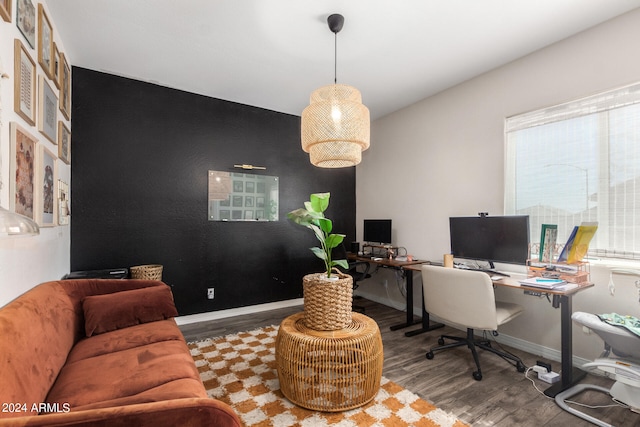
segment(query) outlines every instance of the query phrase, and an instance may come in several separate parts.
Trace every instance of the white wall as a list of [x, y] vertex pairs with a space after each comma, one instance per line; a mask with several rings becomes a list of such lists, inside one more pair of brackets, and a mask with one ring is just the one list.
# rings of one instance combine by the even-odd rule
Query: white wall
[[[70, 261], [70, 237], [69, 226], [58, 226], [47, 228], [41, 228], [40, 236], [30, 237], [22, 237], [0, 238], [0, 307], [27, 290], [44, 281], [59, 279], [63, 275], [69, 271]], [[45, 74], [38, 62], [37, 49], [32, 49], [22, 35], [16, 25], [17, 2], [13, 0], [12, 22], [6, 22], [0, 19], [0, 58], [5, 71], [11, 78], [1, 80], [0, 147], [0, 206], [9, 209], [10, 167], [10, 139], [9, 126], [10, 122], [17, 122], [49, 150], [57, 155], [58, 149], [38, 131], [37, 126], [28, 125], [13, 109], [14, 97], [14, 40], [19, 38], [27, 49], [36, 66], [38, 76]], [[57, 177], [70, 184], [70, 167], [58, 159], [57, 164]], [[66, 53], [45, 3], [45, 9], [53, 27], [54, 39], [60, 51]], [[58, 120], [64, 121], [67, 127], [71, 129], [69, 121], [58, 111]], [[37, 25], [38, 2], [33, 0]], [[55, 85], [49, 81], [52, 90], [59, 96], [59, 92]]]
[[[619, 17], [438, 94], [372, 123], [372, 147], [363, 154], [363, 161], [357, 168], [357, 236], [362, 239], [362, 219], [367, 218], [393, 218], [394, 244], [406, 247], [410, 253], [423, 259], [442, 261], [443, 254], [449, 251], [448, 216], [475, 215], [481, 211], [496, 215], [503, 214], [504, 164], [504, 117], [559, 103], [640, 80], [640, 56], [633, 53], [640, 38], [640, 8]], [[523, 341], [521, 347], [533, 346], [552, 358], [559, 357], [559, 310], [553, 310], [546, 301], [524, 296], [518, 291], [497, 290], [498, 298], [525, 304], [526, 314], [505, 326], [502, 333]], [[609, 271], [606, 263], [591, 266], [592, 279], [597, 286], [574, 297], [574, 309], [598, 313], [615, 312], [640, 316], [637, 290], [629, 276], [616, 276], [618, 291], [613, 298], [607, 291]], [[356, 293], [397, 307], [404, 307], [404, 299], [391, 272], [381, 272], [362, 284]], [[579, 328], [574, 327], [574, 354], [585, 359], [597, 357], [603, 344], [597, 337], [584, 335]], [[417, 314], [419, 310], [421, 282], [418, 277], [415, 296]], [[420, 338], [414, 338], [418, 347]], [[632, 268], [640, 269], [637, 262]]]

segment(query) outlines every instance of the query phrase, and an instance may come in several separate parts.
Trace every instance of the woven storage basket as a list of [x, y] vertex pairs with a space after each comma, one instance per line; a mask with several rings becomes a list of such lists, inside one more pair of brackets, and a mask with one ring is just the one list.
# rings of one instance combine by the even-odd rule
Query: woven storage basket
[[130, 267], [130, 275], [132, 279], [157, 280], [162, 280], [162, 276], [163, 266], [161, 265], [154, 264], [150, 265], [142, 265]]
[[338, 276], [338, 280], [331, 281], [326, 278], [326, 273], [319, 273], [306, 275], [303, 279], [304, 317], [304, 322], [307, 327], [315, 330], [326, 331], [339, 330], [347, 327], [352, 322], [352, 277], [342, 273], [336, 269], [334, 274]]

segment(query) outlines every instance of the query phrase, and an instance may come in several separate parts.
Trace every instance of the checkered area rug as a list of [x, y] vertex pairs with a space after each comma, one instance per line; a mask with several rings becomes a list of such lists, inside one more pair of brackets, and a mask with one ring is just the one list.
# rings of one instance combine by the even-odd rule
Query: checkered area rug
[[275, 359], [275, 342], [278, 326], [272, 326], [245, 332], [189, 343], [189, 347], [209, 396], [231, 405], [246, 426], [283, 427], [293, 426], [312, 427], [334, 426], [343, 427], [384, 427], [399, 426], [460, 427], [467, 426], [453, 415], [441, 410], [409, 391], [383, 377], [380, 390], [373, 401], [359, 408], [343, 412], [331, 413], [313, 411], [296, 406], [285, 398], [280, 391]]

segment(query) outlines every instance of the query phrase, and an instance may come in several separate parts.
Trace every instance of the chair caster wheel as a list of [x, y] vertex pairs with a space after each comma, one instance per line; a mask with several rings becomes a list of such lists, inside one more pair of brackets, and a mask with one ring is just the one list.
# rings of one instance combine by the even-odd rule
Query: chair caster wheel
[[520, 361], [518, 361], [516, 367], [518, 372], [522, 373], [525, 372], [526, 369], [524, 364]]
[[474, 371], [473, 374], [473, 378], [478, 381], [482, 380], [482, 375], [480, 371]]
[[434, 354], [433, 351], [430, 351], [426, 353], [426, 358], [430, 360], [434, 358]]
[[438, 344], [442, 346], [443, 344], [444, 346], [445, 342], [443, 338], [441, 337], [440, 337], [437, 342], [438, 342]]

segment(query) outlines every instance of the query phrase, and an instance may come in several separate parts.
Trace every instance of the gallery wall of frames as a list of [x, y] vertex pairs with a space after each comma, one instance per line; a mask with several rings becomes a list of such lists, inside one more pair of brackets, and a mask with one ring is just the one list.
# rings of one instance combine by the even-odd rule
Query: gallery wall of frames
[[[0, 0], [3, 76], [0, 83], [3, 87], [2, 136], [7, 138], [3, 143], [3, 148], [9, 143], [8, 160], [3, 166], [8, 169], [9, 209], [35, 220], [42, 228], [69, 224], [69, 183], [71, 155], [71, 67], [44, 4], [30, 0]], [[3, 170], [2, 177], [7, 176]]]

